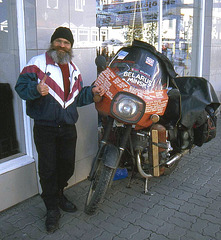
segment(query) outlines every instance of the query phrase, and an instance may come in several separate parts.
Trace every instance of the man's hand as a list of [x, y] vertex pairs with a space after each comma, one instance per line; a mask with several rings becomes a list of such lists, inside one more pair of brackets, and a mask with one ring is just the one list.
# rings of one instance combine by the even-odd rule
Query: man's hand
[[49, 89], [47, 85], [46, 86], [45, 82], [47, 78], [48, 74], [45, 74], [45, 75], [38, 85], [37, 84], [37, 88], [38, 92], [42, 95], [40, 96], [45, 96], [49, 93]]
[[103, 96], [105, 93], [105, 89], [101, 86], [96, 86], [92, 88], [92, 91], [95, 97], [95, 95]]
[[92, 90], [94, 97], [93, 96], [94, 102], [100, 102], [102, 99], [102, 97], [105, 93], [105, 89], [103, 87], [99, 86], [96, 86], [92, 88]]

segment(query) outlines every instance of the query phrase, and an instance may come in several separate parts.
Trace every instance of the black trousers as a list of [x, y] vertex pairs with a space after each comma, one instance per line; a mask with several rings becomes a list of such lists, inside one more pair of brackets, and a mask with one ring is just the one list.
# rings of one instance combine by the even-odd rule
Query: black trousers
[[34, 139], [36, 147], [38, 154], [38, 167], [40, 182], [42, 188], [42, 192], [41, 196], [43, 199], [47, 209], [57, 209], [58, 205], [58, 201], [59, 191], [68, 185], [68, 181], [74, 173], [75, 163], [75, 154], [77, 135], [76, 129], [75, 125], [67, 125], [59, 127], [51, 127], [34, 124]]

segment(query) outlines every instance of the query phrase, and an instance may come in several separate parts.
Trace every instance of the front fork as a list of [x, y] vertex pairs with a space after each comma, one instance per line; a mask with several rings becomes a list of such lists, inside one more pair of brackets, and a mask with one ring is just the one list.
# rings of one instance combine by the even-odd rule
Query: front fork
[[[107, 124], [105, 128], [104, 134], [102, 139], [100, 142], [99, 148], [93, 162], [91, 170], [88, 177], [88, 180], [93, 180], [94, 176], [95, 173], [99, 163], [101, 154], [102, 154], [102, 151], [105, 145], [107, 145], [108, 141], [113, 125], [113, 123], [114, 119], [110, 117], [109, 116]], [[115, 169], [115, 171], [114, 172], [115, 174], [116, 169], [119, 164], [121, 157], [126, 147], [127, 142], [130, 135], [131, 130], [132, 126], [130, 125], [126, 125], [126, 127], [123, 136], [122, 136], [120, 144], [118, 148], [119, 152], [118, 156], [111, 164], [111, 168]], [[113, 173], [113, 175], [112, 180], [114, 176], [114, 174]]]
[[109, 138], [110, 133], [112, 128], [114, 119], [110, 117], [109, 116], [108, 121], [105, 128], [104, 134], [102, 138], [102, 139], [99, 144], [99, 148], [95, 157], [93, 161], [91, 170], [88, 177], [88, 180], [92, 181], [99, 162], [99, 158], [103, 149], [104, 146], [106, 145]]
[[118, 148], [119, 152], [118, 158], [116, 160], [113, 166], [114, 171], [109, 186], [112, 184], [114, 176], [115, 176], [116, 170], [120, 162], [122, 156], [127, 144], [129, 137], [130, 139], [131, 128], [132, 130], [132, 125], [126, 125], [126, 127], [120, 142], [120, 144]]

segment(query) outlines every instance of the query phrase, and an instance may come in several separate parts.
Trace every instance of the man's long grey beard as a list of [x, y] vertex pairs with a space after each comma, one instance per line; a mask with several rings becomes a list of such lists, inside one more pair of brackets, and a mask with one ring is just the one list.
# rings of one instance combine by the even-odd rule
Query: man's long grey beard
[[73, 56], [72, 49], [68, 52], [61, 52], [57, 51], [54, 49], [53, 49], [50, 47], [48, 51], [48, 55], [53, 59], [53, 61], [59, 64], [64, 64], [69, 63], [72, 59]]

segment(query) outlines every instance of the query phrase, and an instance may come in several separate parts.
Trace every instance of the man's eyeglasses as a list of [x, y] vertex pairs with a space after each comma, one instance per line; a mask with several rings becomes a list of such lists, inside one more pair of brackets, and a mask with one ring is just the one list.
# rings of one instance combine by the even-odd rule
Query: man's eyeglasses
[[62, 44], [66, 46], [68, 46], [72, 44], [68, 41], [61, 40], [59, 39], [55, 39], [54, 42], [60, 45], [62, 45]]

